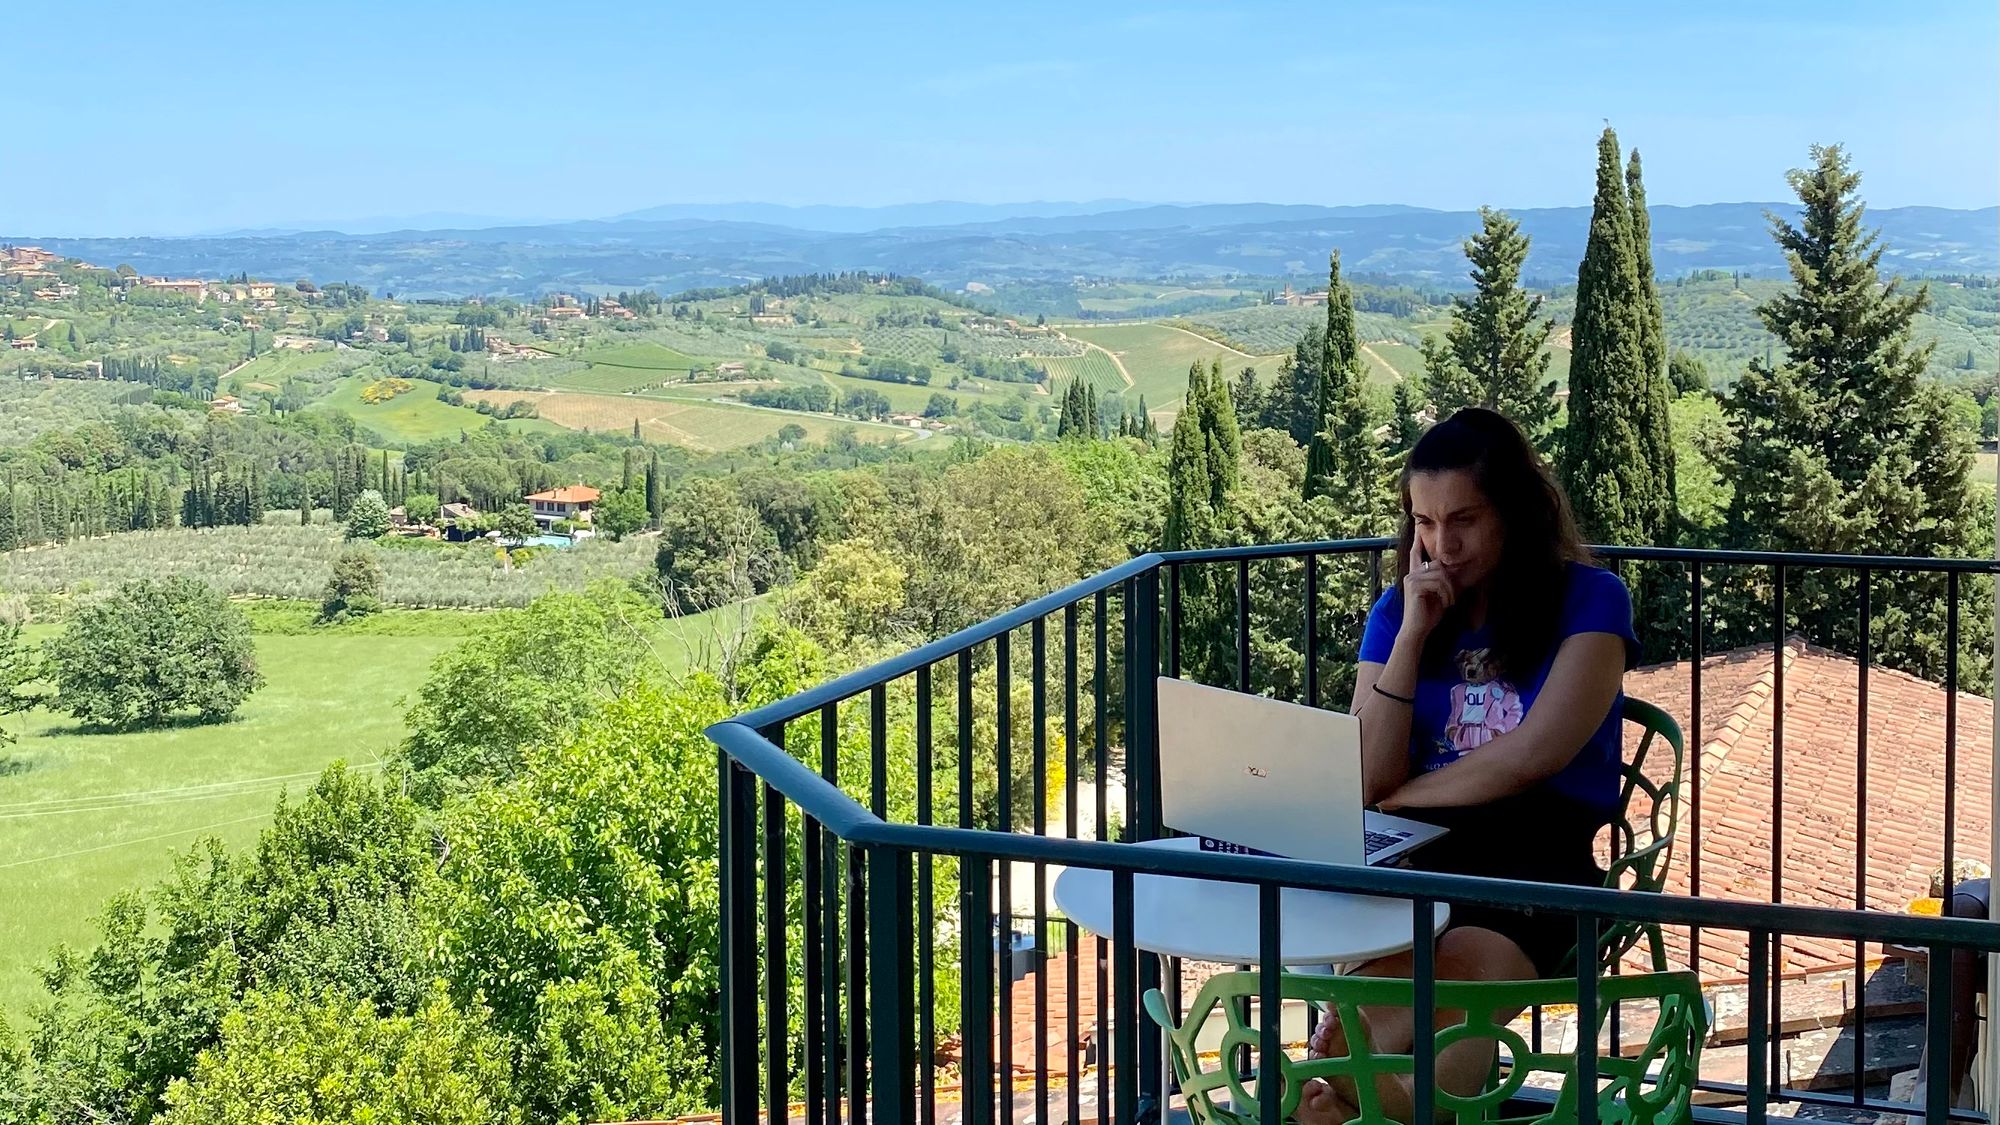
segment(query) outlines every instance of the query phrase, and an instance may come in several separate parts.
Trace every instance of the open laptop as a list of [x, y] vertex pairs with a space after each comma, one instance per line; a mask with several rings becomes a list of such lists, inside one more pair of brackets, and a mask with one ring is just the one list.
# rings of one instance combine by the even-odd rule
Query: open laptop
[[1203, 849], [1258, 853], [1340, 864], [1381, 864], [1444, 835], [1443, 828], [1363, 808], [1359, 720], [1354, 716], [1163, 677], [1158, 680], [1159, 762], [1163, 822], [1168, 828], [1202, 837]]

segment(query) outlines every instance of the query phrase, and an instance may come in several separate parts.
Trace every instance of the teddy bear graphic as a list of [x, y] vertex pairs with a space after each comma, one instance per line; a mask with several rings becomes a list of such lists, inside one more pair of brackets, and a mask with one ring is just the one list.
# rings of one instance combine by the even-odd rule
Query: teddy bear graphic
[[1461, 756], [1516, 728], [1523, 717], [1524, 709], [1520, 694], [1513, 686], [1497, 678], [1498, 671], [1488, 648], [1460, 650], [1457, 661], [1462, 681], [1451, 689], [1445, 739], [1454, 756]]

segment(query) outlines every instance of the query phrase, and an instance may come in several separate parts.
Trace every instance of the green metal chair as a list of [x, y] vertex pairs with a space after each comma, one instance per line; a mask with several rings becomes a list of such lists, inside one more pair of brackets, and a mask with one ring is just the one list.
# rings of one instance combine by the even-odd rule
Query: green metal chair
[[[1462, 1125], [1563, 1125], [1577, 1120], [1581, 1090], [1574, 1052], [1531, 1049], [1529, 1042], [1494, 1018], [1505, 1011], [1577, 1002], [1576, 980], [1470, 982], [1439, 980], [1434, 984], [1437, 1008], [1467, 1012], [1464, 1022], [1436, 1029], [1432, 1052], [1469, 1037], [1494, 1038], [1513, 1062], [1474, 1096], [1459, 1097], [1437, 1088], [1435, 1106]], [[1599, 1030], [1614, 1004], [1656, 1003], [1658, 1015], [1645, 1045], [1635, 1053], [1598, 1055], [1597, 1120], [1605, 1125], [1687, 1125], [1708, 1019], [1696, 976], [1681, 971], [1606, 978], [1598, 983]], [[1211, 978], [1198, 993], [1185, 1021], [1176, 1026], [1158, 989], [1144, 996], [1146, 1011], [1167, 1033], [1170, 1058], [1194, 1125], [1260, 1125], [1257, 1078], [1238, 1070], [1238, 1059], [1257, 1050], [1261, 1033], [1247, 1021], [1243, 1002], [1261, 994], [1258, 973], [1233, 971]], [[1401, 1125], [1385, 1114], [1374, 1081], [1378, 1076], [1415, 1074], [1415, 1054], [1377, 1053], [1362, 1034], [1350, 1033], [1346, 1055], [1310, 1060], [1281, 1057], [1281, 1116], [1292, 1120], [1307, 1080], [1349, 1078], [1359, 1099], [1357, 1125]], [[1280, 980], [1281, 996], [1335, 1007], [1345, 1028], [1364, 1028], [1359, 1008], [1413, 1005], [1414, 982], [1404, 979], [1283, 973]], [[1204, 1070], [1197, 1049], [1197, 1036], [1219, 1008], [1227, 1022], [1216, 1070]], [[1535, 1103], [1532, 1113], [1510, 1103], [1538, 1073], [1558, 1082], [1552, 1104]], [[1641, 1026], [1628, 1015], [1627, 1027]]]
[[[1683, 770], [1685, 762], [1684, 737], [1676, 721], [1655, 705], [1626, 696], [1623, 717], [1644, 731], [1633, 755], [1623, 766], [1623, 778], [1616, 812], [1611, 823], [1611, 860], [1603, 885], [1611, 889], [1657, 893], [1663, 890], [1673, 853], [1681, 811]], [[1610, 973], [1633, 947], [1645, 939], [1655, 973], [1668, 970], [1663, 937], [1657, 924], [1613, 920], [1600, 935], [1597, 963], [1600, 972]], [[1672, 756], [1671, 770], [1647, 770], [1656, 743], [1663, 743]], [[1648, 810], [1635, 810], [1634, 797], [1641, 792], [1649, 798]], [[1576, 961], [1574, 949], [1559, 971], [1572, 972]]]

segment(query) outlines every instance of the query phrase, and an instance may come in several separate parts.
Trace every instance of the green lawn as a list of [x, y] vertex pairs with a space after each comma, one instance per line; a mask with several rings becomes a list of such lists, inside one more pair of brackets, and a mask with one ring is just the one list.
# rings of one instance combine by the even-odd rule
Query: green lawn
[[431, 659], [454, 643], [455, 637], [362, 635], [258, 636], [259, 662], [268, 681], [228, 723], [125, 734], [81, 734], [66, 716], [39, 710], [6, 721], [21, 739], [0, 752], [0, 900], [35, 908], [0, 910], [0, 1011], [19, 1016], [38, 990], [31, 971], [55, 943], [88, 944], [102, 903], [115, 892], [152, 884], [170, 873], [173, 855], [208, 833], [238, 848], [254, 841], [283, 787], [302, 792], [334, 758], [371, 770], [402, 735], [400, 696], [420, 682]]
[[[314, 403], [313, 409], [339, 409], [348, 413], [360, 424], [379, 434], [395, 448], [481, 429], [489, 419], [469, 407], [452, 406], [435, 398], [441, 385], [427, 380], [415, 380], [415, 389], [384, 402], [371, 404], [362, 401], [361, 391], [373, 379], [358, 374], [339, 380], [333, 391]], [[511, 428], [546, 429], [550, 425], [530, 418], [505, 423]]]
[[1994, 485], [2000, 477], [2000, 455], [1986, 452], [1975, 453], [1975, 458], [1971, 471], [1971, 480]]
[[[41, 993], [32, 970], [58, 942], [87, 948], [103, 903], [116, 892], [151, 886], [171, 872], [173, 859], [203, 835], [214, 835], [239, 850], [255, 842], [283, 789], [302, 794], [333, 759], [373, 771], [404, 734], [402, 697], [423, 681], [432, 660], [492, 617], [486, 614], [448, 611], [392, 611], [330, 632], [309, 626], [313, 609], [302, 602], [249, 602], [265, 684], [228, 723], [124, 734], [82, 733], [64, 716], [41, 709], [3, 720], [20, 741], [0, 750], [0, 901], [34, 908], [0, 910], [0, 1009], [14, 1025]], [[673, 677], [716, 664], [725, 638], [767, 611], [762, 601], [681, 618], [646, 622], [646, 644], [657, 669]], [[31, 626], [34, 640], [53, 635], [54, 626]]]

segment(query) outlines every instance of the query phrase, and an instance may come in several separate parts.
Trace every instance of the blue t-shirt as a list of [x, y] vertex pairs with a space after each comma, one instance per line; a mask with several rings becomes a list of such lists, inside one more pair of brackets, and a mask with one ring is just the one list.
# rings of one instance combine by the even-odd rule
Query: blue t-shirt
[[[1570, 562], [1560, 623], [1549, 655], [1530, 678], [1501, 678], [1489, 657], [1490, 625], [1461, 632], [1450, 668], [1421, 671], [1415, 693], [1410, 750], [1412, 771], [1428, 771], [1443, 767], [1518, 726], [1543, 687], [1562, 640], [1581, 633], [1609, 633], [1624, 639], [1627, 671], [1635, 665], [1638, 653], [1629, 592], [1617, 574], [1594, 566]], [[1596, 810], [1610, 810], [1616, 804], [1621, 778], [1621, 693], [1600, 725], [1569, 764], [1543, 784]], [[1403, 619], [1400, 590], [1391, 586], [1370, 611], [1360, 647], [1361, 661], [1387, 663]]]

